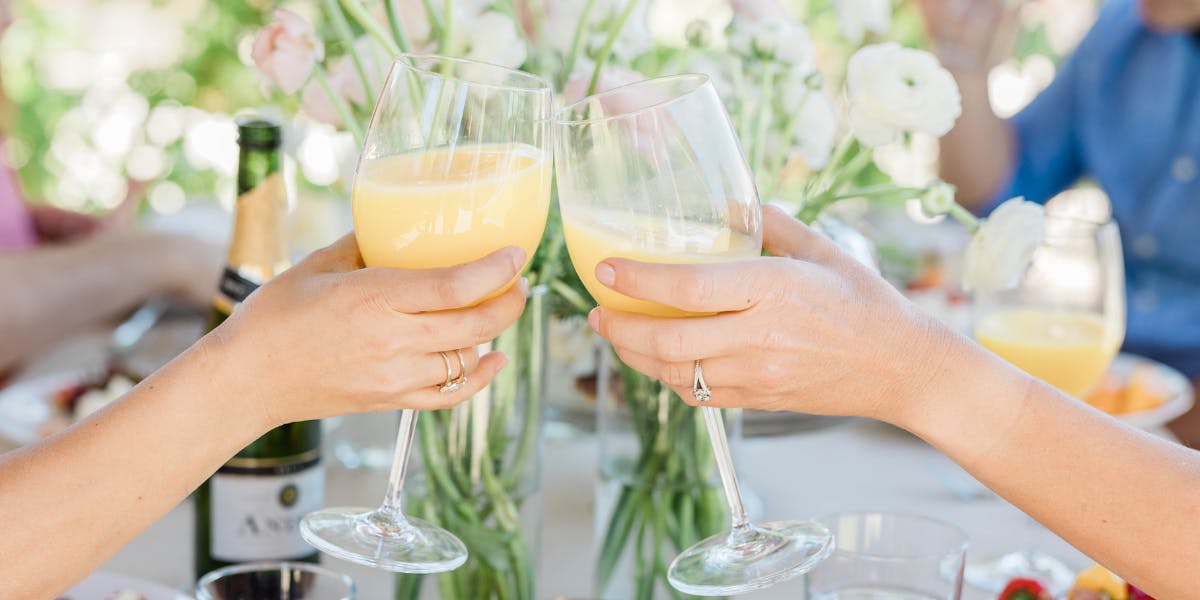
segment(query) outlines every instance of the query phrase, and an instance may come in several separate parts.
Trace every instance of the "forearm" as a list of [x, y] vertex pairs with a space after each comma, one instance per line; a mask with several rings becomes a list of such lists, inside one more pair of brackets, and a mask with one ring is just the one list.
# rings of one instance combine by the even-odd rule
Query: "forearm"
[[981, 209], [999, 192], [1014, 163], [1014, 140], [1010, 126], [993, 112], [989, 101], [986, 71], [974, 72], [956, 72], [955, 77], [959, 84], [962, 97], [962, 114], [954, 128], [939, 140], [940, 152], [939, 165], [940, 177], [958, 187], [957, 200], [970, 209]]
[[182, 500], [220, 465], [268, 427], [258, 413], [244, 412], [242, 386], [235, 372], [235, 360], [224, 351], [222, 340], [210, 336], [111, 406], [46, 442], [10, 454], [0, 460], [0, 541], [0, 598], [52, 598], [101, 564]]
[[933, 378], [937, 383], [915, 404], [904, 425], [949, 455], [988, 486], [1061, 536], [1068, 542], [1156, 597], [1183, 598], [1194, 592], [1194, 567], [1200, 560], [1200, 494], [1200, 454], [1123, 425], [1044, 384], [1035, 381], [960, 337]]
[[172, 279], [173, 252], [166, 238], [147, 234], [131, 233], [98, 236], [76, 243], [40, 248], [29, 252], [0, 255], [0, 358], [0, 372], [12, 367], [21, 359], [55, 341], [105, 319], [110, 319], [152, 294], [165, 290]]

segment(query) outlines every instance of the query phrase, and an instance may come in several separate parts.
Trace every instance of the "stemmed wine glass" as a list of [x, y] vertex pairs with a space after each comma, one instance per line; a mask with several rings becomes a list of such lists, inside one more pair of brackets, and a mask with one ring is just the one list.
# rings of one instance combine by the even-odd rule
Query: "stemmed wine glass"
[[[534, 75], [476, 61], [423, 55], [401, 55], [394, 62], [374, 112], [356, 171], [353, 194], [355, 233], [365, 266], [416, 269], [447, 267], [472, 261], [507, 246], [521, 246], [531, 258], [545, 229], [550, 197], [552, 92], [548, 82]], [[349, 561], [398, 572], [429, 573], [452, 570], [466, 562], [467, 550], [459, 539], [444, 529], [402, 513], [402, 493], [417, 416], [415, 410], [403, 410], [388, 487], [380, 508], [328, 508], [306, 515], [300, 527], [304, 539], [321, 551]], [[455, 348], [441, 353], [448, 373], [443, 390], [457, 389], [466, 379], [460, 354], [453, 362]]]
[[[561, 109], [556, 120], [555, 145], [556, 177], [566, 242], [572, 262], [591, 295], [605, 308], [666, 317], [699, 317], [671, 307], [626, 297], [598, 283], [593, 275], [598, 262], [610, 257], [676, 264], [734, 261], [758, 256], [761, 251], [761, 213], [757, 192], [728, 117], [708, 77], [701, 75], [681, 75], [638, 82], [586, 98]], [[830, 531], [815, 522], [791, 521], [751, 524], [744, 509], [719, 409], [703, 407], [703, 414], [732, 516], [732, 530], [702, 541], [677, 556], [668, 569], [668, 581], [681, 592], [699, 595], [729, 595], [761, 589], [803, 573], [827, 556], [832, 549]]]
[[[975, 338], [985, 347], [1016, 366], [1071, 395], [1082, 398], [1101, 379], [1120, 348], [1125, 332], [1125, 284], [1120, 237], [1116, 224], [1105, 215], [1070, 214], [1050, 206], [1045, 219], [1043, 241], [1034, 252], [1030, 264], [1014, 288], [976, 294]], [[1013, 577], [1033, 577], [1041, 580], [1055, 593], [1064, 593], [1073, 579], [1073, 572], [1056, 558], [1031, 548], [967, 566], [966, 579], [974, 586], [999, 592]]]

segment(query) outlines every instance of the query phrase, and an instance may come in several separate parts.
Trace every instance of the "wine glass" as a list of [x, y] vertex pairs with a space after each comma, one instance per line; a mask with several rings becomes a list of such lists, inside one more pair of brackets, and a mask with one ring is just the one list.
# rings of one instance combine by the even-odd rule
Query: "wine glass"
[[[1106, 215], [1069, 214], [1049, 207], [1044, 224], [1044, 235], [1019, 283], [1011, 289], [976, 294], [975, 338], [985, 347], [1021, 369], [1075, 397], [1083, 398], [1101, 379], [1121, 346], [1125, 332], [1125, 282], [1120, 237], [1116, 224]], [[968, 566], [967, 581], [977, 587], [998, 592], [1014, 577], [1035, 577], [1049, 586], [1054, 593], [1064, 593], [1073, 580], [1073, 572], [1056, 558], [1031, 548]]]
[[[556, 176], [566, 244], [572, 261], [590, 294], [605, 308], [665, 317], [700, 316], [669, 307], [624, 296], [598, 283], [593, 275], [598, 262], [613, 256], [650, 262], [679, 264], [736, 261], [761, 255], [761, 213], [757, 191], [729, 119], [708, 77], [688, 74], [649, 80], [609, 90], [564, 107], [556, 118], [555, 147]], [[732, 517], [732, 530], [702, 541], [682, 553], [669, 565], [668, 580], [678, 591], [698, 595], [731, 595], [764, 588], [805, 572], [831, 552], [831, 533], [815, 522], [793, 521], [751, 524], [744, 509], [719, 409], [701, 408]]]
[[[531, 258], [544, 231], [549, 208], [551, 161], [549, 141], [553, 105], [550, 85], [538, 76], [476, 61], [425, 55], [400, 55], [394, 62], [374, 112], [355, 175], [353, 205], [355, 233], [365, 266], [416, 269], [447, 267], [472, 261], [507, 246], [521, 246]], [[300, 526], [303, 538], [318, 549], [339, 558], [387, 570], [410, 573], [431, 573], [452, 570], [465, 562], [468, 553], [460, 539], [433, 524], [403, 514], [402, 491], [418, 413], [402, 409], [393, 465], [383, 504], [377, 508], [328, 508], [306, 515]], [[456, 349], [446, 348], [442, 355], [448, 371], [445, 389], [453, 389], [465, 381], [466, 373], [450, 376], [462, 363], [448, 359]]]

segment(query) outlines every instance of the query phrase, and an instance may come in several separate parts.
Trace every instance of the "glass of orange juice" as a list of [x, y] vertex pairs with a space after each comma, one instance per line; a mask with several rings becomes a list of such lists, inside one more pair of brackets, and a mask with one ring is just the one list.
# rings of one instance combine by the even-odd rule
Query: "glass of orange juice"
[[[1125, 282], [1120, 237], [1116, 224], [1107, 217], [1064, 214], [1050, 206], [1045, 220], [1043, 241], [1033, 253], [1029, 266], [1014, 288], [976, 295], [975, 338], [986, 348], [1030, 374], [1075, 397], [1083, 398], [1102, 378], [1123, 342], [1125, 331]], [[1072, 571], [1056, 558], [1031, 548], [971, 565], [965, 570], [968, 581], [977, 587], [999, 592], [1009, 580], [1023, 576], [1039, 579], [1056, 593], [1064, 593], [1074, 577]]]
[[[681, 75], [644, 81], [596, 94], [563, 108], [557, 116], [555, 141], [556, 177], [567, 251], [588, 292], [606, 309], [670, 318], [702, 318], [706, 316], [622, 295], [599, 283], [594, 276], [597, 264], [611, 256], [669, 265], [740, 261], [760, 256], [762, 231], [760, 203], [752, 176], [724, 108], [707, 75]], [[705, 406], [701, 410], [731, 513], [731, 529], [687, 548], [671, 562], [667, 574], [670, 584], [681, 592], [706, 596], [739, 594], [768, 587], [809, 570], [833, 550], [830, 530], [813, 521], [793, 520], [752, 524], [746, 514], [719, 409]]]
[[[427, 55], [401, 55], [395, 60], [374, 111], [357, 167], [353, 190], [354, 230], [365, 266], [419, 269], [448, 267], [476, 260], [507, 246], [521, 246], [531, 258], [544, 232], [550, 200], [552, 91], [547, 81], [534, 75], [476, 61]], [[418, 412], [404, 409], [401, 414], [395, 457], [384, 502], [377, 508], [328, 508], [307, 515], [300, 526], [305, 539], [319, 550], [346, 560], [396, 572], [431, 573], [452, 570], [465, 562], [468, 553], [462, 541], [439, 526], [403, 514], [401, 497]], [[457, 348], [445, 348], [442, 357], [447, 360], [447, 389], [452, 389], [467, 378], [450, 360]]]

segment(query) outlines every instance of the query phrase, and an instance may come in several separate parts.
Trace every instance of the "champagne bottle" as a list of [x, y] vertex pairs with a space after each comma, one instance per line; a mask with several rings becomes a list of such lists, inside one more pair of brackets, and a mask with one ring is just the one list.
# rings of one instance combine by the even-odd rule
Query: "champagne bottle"
[[[236, 563], [269, 560], [296, 560], [316, 562], [317, 552], [302, 539], [298, 527], [304, 515], [323, 506], [324, 473], [320, 458], [320, 421], [285, 424], [267, 433], [233, 457], [197, 490], [195, 509], [195, 568], [197, 577], [216, 568]], [[237, 177], [238, 196], [228, 262], [214, 301], [211, 329], [221, 324], [255, 289], [290, 266], [284, 232], [286, 197], [280, 157], [282, 134], [279, 124], [260, 117], [239, 120], [239, 161]]]

